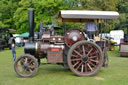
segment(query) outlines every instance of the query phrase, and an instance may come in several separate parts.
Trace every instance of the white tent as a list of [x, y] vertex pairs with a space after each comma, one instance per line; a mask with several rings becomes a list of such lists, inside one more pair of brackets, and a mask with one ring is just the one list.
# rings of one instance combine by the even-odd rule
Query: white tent
[[117, 41], [117, 45], [119, 45], [122, 38], [123, 40], [124, 38], [124, 31], [122, 30], [112, 30], [111, 32], [110, 30], [110, 35], [113, 39], [116, 43]]

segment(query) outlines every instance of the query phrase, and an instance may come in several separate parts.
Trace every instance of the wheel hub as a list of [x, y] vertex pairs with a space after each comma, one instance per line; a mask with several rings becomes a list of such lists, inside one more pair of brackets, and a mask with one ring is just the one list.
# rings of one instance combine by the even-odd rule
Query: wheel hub
[[85, 63], [88, 59], [88, 56], [83, 56], [82, 59]]
[[24, 64], [24, 68], [27, 69], [29, 67], [28, 64]]

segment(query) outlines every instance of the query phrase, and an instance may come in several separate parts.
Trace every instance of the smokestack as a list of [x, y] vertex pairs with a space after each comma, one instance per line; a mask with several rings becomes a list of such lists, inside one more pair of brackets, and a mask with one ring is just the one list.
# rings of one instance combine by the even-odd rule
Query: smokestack
[[29, 24], [29, 41], [32, 42], [34, 41], [34, 9], [32, 8], [28, 8], [28, 12]]

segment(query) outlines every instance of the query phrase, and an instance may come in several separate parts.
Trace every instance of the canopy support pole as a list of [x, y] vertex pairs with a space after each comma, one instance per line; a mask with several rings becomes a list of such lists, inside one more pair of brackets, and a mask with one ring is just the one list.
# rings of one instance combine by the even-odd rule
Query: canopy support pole
[[62, 19], [62, 20], [64, 23], [64, 35], [66, 32], [66, 26], [65, 19]]

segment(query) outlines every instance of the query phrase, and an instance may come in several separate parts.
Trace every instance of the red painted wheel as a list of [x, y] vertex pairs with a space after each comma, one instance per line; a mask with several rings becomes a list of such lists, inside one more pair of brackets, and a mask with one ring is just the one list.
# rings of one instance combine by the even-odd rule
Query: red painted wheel
[[74, 44], [70, 49], [68, 55], [68, 59], [67, 57], [68, 64], [70, 68], [76, 75], [81, 76], [92, 76], [96, 74], [98, 71], [99, 73], [99, 71], [103, 64], [103, 54], [100, 47], [94, 43], [83, 40], [84, 41], [80, 41]]
[[38, 69], [38, 63], [36, 59], [35, 60], [34, 56], [27, 54], [24, 55], [19, 57], [18, 58], [15, 63], [14, 65], [14, 69], [18, 76], [19, 75], [21, 77], [31, 77], [35, 75]]

